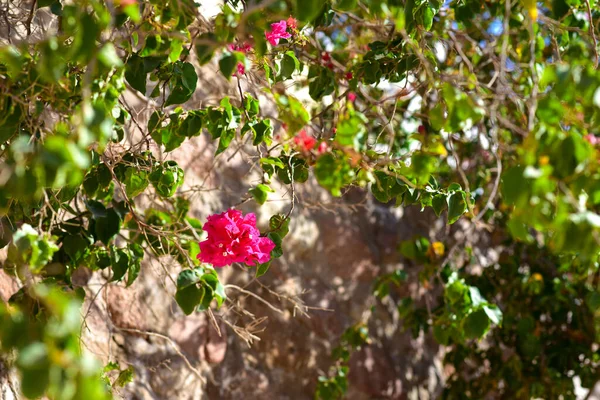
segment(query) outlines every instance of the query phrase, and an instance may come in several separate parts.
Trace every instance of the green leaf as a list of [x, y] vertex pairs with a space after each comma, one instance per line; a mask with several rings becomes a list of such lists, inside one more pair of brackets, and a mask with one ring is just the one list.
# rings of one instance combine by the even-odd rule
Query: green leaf
[[112, 262], [112, 266], [113, 276], [110, 281], [118, 281], [122, 280], [126, 273], [130, 265], [131, 257], [129, 253], [123, 249], [116, 249], [113, 253]]
[[92, 243], [81, 235], [69, 235], [64, 238], [62, 243], [62, 247], [65, 252], [71, 259], [75, 263], [82, 259], [88, 250], [88, 248], [94, 243]]
[[357, 5], [357, 0], [338, 0], [336, 5], [338, 9], [345, 11], [349, 11], [355, 9]]
[[487, 331], [489, 327], [489, 319], [487, 313], [482, 309], [477, 310], [477, 311], [470, 313], [464, 322], [463, 326], [465, 337], [471, 339], [481, 338]]
[[149, 179], [155, 188], [158, 194], [163, 197], [170, 197], [174, 195], [176, 191], [183, 183], [184, 175], [183, 171], [175, 161], [166, 161], [161, 165], [156, 167], [149, 176]]
[[274, 232], [269, 232], [267, 235], [268, 239], [269, 238], [275, 243], [276, 247], [272, 250], [271, 255], [274, 258], [278, 258], [282, 256], [283, 255], [282, 244], [282, 238], [278, 233]]
[[199, 44], [195, 46], [196, 52], [200, 66], [208, 63], [212, 58], [216, 49], [217, 39], [213, 32], [205, 32], [198, 37], [198, 42]]
[[457, 191], [449, 195], [447, 200], [448, 206], [448, 223], [452, 224], [458, 220], [465, 212], [467, 208], [465, 193], [464, 191]]
[[328, 68], [315, 65], [312, 65], [309, 70], [309, 94], [313, 100], [318, 101], [323, 97], [332, 94], [335, 89], [335, 82], [336, 82], [334, 73]]
[[448, 327], [439, 325], [435, 325], [433, 328], [433, 335], [437, 342], [445, 346], [449, 344], [449, 342], [450, 336]]
[[354, 177], [354, 173], [347, 160], [340, 155], [337, 157], [330, 153], [320, 156], [317, 162], [314, 171], [319, 184], [330, 191], [332, 195], [337, 197], [341, 196], [341, 189], [352, 182]]
[[428, 5], [423, 8], [423, 16], [422, 14], [423, 25], [424, 29], [428, 31], [430, 30], [433, 24], [433, 19], [435, 14], [435, 10], [430, 6]]
[[49, 369], [47, 370], [24, 370], [22, 373], [21, 386], [21, 390], [23, 394], [26, 398], [35, 399], [39, 398], [44, 395], [50, 383]]
[[133, 167], [129, 167], [125, 170], [125, 174], [123, 182], [126, 190], [126, 194], [129, 199], [132, 199], [144, 192], [149, 183], [147, 174], [146, 172]]
[[269, 270], [271, 263], [271, 261], [268, 261], [268, 262], [261, 264], [258, 266], [255, 277], [257, 278], [262, 276]]
[[200, 267], [192, 270], [187, 269], [180, 272], [177, 279], [177, 288], [182, 289], [195, 284], [199, 282], [201, 278], [204, 273], [204, 268]]
[[206, 291], [204, 287], [199, 287], [195, 285], [191, 285], [182, 289], [178, 289], [175, 296], [176, 301], [182, 310], [186, 315], [192, 314], [195, 309], [203, 300]]
[[252, 194], [255, 200], [258, 204], [263, 205], [266, 201], [268, 197], [268, 193], [271, 192], [275, 192], [267, 185], [263, 184], [259, 184], [254, 188], [249, 191], [250, 194]]
[[171, 92], [166, 101], [165, 106], [184, 103], [190, 99], [196, 88], [198, 78], [194, 66], [188, 62], [177, 61], [174, 65], [173, 72], [170, 82]]
[[20, 368], [28, 370], [38, 370], [46, 368], [49, 362], [49, 354], [47, 346], [43, 343], [39, 342], [34, 342], [23, 349], [22, 349], [18, 356], [17, 363]]
[[243, 62], [244, 58], [243, 54], [236, 52], [231, 53], [229, 52], [225, 52], [219, 61], [219, 68], [221, 72], [227, 80], [230, 80], [236, 70], [238, 63]]
[[228, 148], [235, 136], [236, 132], [236, 131], [232, 129], [230, 130], [224, 130], [221, 134], [219, 141], [219, 144], [216, 152], [215, 155], [221, 154], [223, 152]]
[[292, 51], [287, 51], [284, 55], [282, 59], [281, 64], [280, 76], [282, 80], [289, 79], [293, 75], [294, 71], [300, 68], [300, 62]]
[[108, 208], [110, 209], [106, 209], [106, 214], [103, 216], [95, 217], [93, 225], [96, 238], [101, 241], [105, 244], [109, 244], [113, 237], [119, 233], [121, 226], [121, 218], [113, 208]]
[[276, 214], [271, 217], [269, 223], [269, 227], [272, 231], [276, 233], [283, 239], [289, 232], [289, 227], [290, 219], [281, 214]]
[[247, 93], [245, 93], [244, 98], [244, 108], [250, 117], [250, 118], [254, 118], [255, 117], [259, 114], [260, 108], [259, 101], [256, 99], [251, 95]]
[[447, 203], [446, 196], [441, 194], [437, 194], [439, 195], [435, 195], [432, 199], [432, 207], [434, 210], [435, 214], [439, 217], [444, 210], [445, 208], [446, 210]]
[[477, 307], [482, 304], [486, 302], [484, 298], [482, 297], [478, 288], [473, 286], [469, 286], [469, 291], [472, 304], [473, 307]]
[[586, 297], [586, 302], [590, 310], [590, 311], [595, 312], [599, 309], [600, 309], [600, 294], [598, 291], [594, 291], [589, 293]]
[[145, 94], [146, 90], [146, 84], [147, 74], [144, 67], [144, 63], [143, 59], [136, 54], [132, 54], [128, 60], [125, 67], [125, 77], [127, 81], [133, 88], [137, 90], [143, 94]]
[[217, 301], [217, 307], [221, 307], [224, 301], [227, 297], [225, 291], [225, 286], [219, 282], [218, 281], [214, 290], [215, 297]]
[[483, 307], [483, 308], [486, 314], [492, 323], [493, 323], [497, 325], [501, 325], [502, 321], [503, 315], [501, 311], [498, 307], [494, 305], [490, 306], [491, 305], [487, 305]]
[[296, 4], [294, 16], [301, 21], [310, 22], [317, 17], [319, 13], [323, 8], [324, 4], [322, 0], [296, 0]]
[[113, 44], [111, 43], [106, 43], [101, 49], [98, 53], [98, 57], [99, 61], [109, 68], [114, 67], [121, 67], [123, 64], [122, 60], [119, 57]]
[[133, 382], [134, 374], [134, 370], [133, 366], [131, 366], [126, 369], [121, 371], [118, 377], [115, 381], [113, 385], [115, 387], [123, 387], [127, 384]]
[[268, 145], [271, 143], [271, 137], [273, 130], [270, 119], [263, 119], [257, 123], [252, 126], [252, 129], [255, 135], [253, 142], [253, 146], [257, 146], [264, 142]]
[[139, 275], [141, 268], [141, 263], [139, 259], [137, 260], [132, 260], [132, 262], [128, 270], [126, 286], [128, 287], [132, 285], [135, 281]]
[[277, 172], [279, 178], [286, 184], [290, 184], [292, 179], [296, 182], [302, 183], [308, 181], [309, 172], [308, 167], [305, 160], [301, 158], [297, 157], [292, 157], [291, 162], [289, 157], [281, 156], [280, 159], [284, 165], [284, 169], [278, 169]]
[[366, 127], [368, 120], [362, 113], [355, 112], [348, 118], [344, 118], [338, 123], [337, 130], [334, 140], [344, 146], [350, 146], [357, 150], [359, 150], [367, 132]]

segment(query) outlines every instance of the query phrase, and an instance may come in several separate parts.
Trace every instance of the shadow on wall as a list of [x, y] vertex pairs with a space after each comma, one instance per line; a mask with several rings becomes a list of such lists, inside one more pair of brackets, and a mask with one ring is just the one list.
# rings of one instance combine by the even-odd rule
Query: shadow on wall
[[[234, 335], [229, 336], [226, 356], [222, 364], [213, 367], [214, 381], [209, 382], [207, 393], [210, 399], [266, 398], [289, 399], [313, 399], [319, 373], [327, 372], [332, 362], [330, 354], [345, 329], [361, 321], [375, 303], [371, 295], [373, 279], [378, 275], [399, 268], [406, 268], [412, 281], [416, 281], [419, 268], [403, 266], [396, 250], [398, 243], [418, 235], [440, 235], [441, 227], [432, 213], [421, 213], [417, 208], [395, 209], [376, 203], [362, 190], [352, 189], [343, 200], [332, 200], [313, 185], [307, 185], [307, 189], [300, 188], [299, 198], [290, 229], [290, 236], [284, 243], [284, 257], [274, 262], [267, 275], [260, 278], [260, 284], [249, 281], [249, 274], [233, 269], [228, 273], [227, 282], [243, 286], [287, 311], [282, 315], [272, 312], [260, 302], [250, 297], [244, 299], [244, 309], [257, 316], [269, 316], [259, 340], [250, 349]], [[431, 338], [413, 339], [410, 332], [403, 333], [393, 307], [379, 304], [369, 326], [372, 344], [353, 355], [351, 359], [349, 399], [387, 398], [392, 399], [408, 398], [410, 392], [422, 399], [441, 388], [443, 377], [436, 361], [440, 349]], [[291, 296], [298, 294], [307, 306], [316, 308], [309, 311], [307, 316], [291, 316], [291, 302], [279, 301], [268, 289]], [[335, 203], [335, 213], [328, 211], [328, 203]], [[417, 290], [414, 284], [402, 291]]]

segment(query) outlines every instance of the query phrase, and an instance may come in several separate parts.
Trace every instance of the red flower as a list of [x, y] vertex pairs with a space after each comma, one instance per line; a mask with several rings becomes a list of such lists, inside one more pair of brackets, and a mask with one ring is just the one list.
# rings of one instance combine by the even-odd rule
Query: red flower
[[299, 149], [304, 152], [308, 152], [314, 148], [317, 142], [317, 140], [312, 136], [307, 134], [306, 130], [301, 130], [298, 135], [294, 136], [294, 142]]
[[327, 63], [331, 61], [331, 57], [329, 53], [325, 52], [324, 51], [321, 55], [323, 62]]
[[356, 100], [357, 96], [354, 92], [349, 92], [347, 96], [348, 101], [353, 102]]
[[421, 134], [426, 134], [426, 129], [424, 125], [419, 125], [418, 129], [418, 133]]
[[285, 20], [281, 20], [281, 21], [271, 24], [271, 32], [265, 32], [266, 39], [269, 41], [272, 46], [278, 45], [280, 39], [286, 39], [291, 37], [291, 34], [287, 32], [287, 23]]
[[264, 263], [270, 260], [270, 254], [276, 245], [272, 240], [266, 237], [261, 237], [256, 225], [256, 217], [252, 212], [244, 216], [239, 210], [231, 209], [223, 213], [209, 216], [203, 228], [208, 234], [207, 240], [199, 243], [201, 251], [197, 258], [206, 263], [210, 263], [215, 267], [221, 267], [238, 262], [251, 266], [257, 263]]
[[295, 30], [297, 29], [297, 20], [291, 16], [287, 19], [287, 25], [290, 29]]
[[351, 72], [347, 72], [345, 76], [346, 80], [350, 81], [351, 80], [353, 79], [353, 73]]

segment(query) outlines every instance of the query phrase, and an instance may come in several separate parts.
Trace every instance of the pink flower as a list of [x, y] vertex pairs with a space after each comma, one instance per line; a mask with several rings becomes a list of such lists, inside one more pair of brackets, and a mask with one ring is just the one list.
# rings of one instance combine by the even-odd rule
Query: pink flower
[[285, 20], [281, 20], [281, 21], [271, 24], [271, 32], [265, 32], [266, 39], [269, 41], [272, 46], [278, 45], [280, 39], [286, 39], [291, 37], [291, 34], [287, 32], [287, 23]]
[[317, 153], [321, 155], [322, 154], [326, 153], [328, 149], [328, 147], [327, 143], [323, 141], [323, 142], [320, 143], [317, 150]]
[[236, 75], [244, 75], [245, 73], [245, 67], [243, 63], [239, 62], [237, 65], [237, 74], [233, 74]]
[[297, 28], [297, 20], [291, 16], [286, 21], [288, 27], [293, 30], [296, 30]]
[[299, 149], [304, 152], [308, 152], [314, 148], [317, 142], [317, 140], [312, 136], [307, 134], [306, 130], [301, 130], [298, 135], [294, 136], [294, 142]]
[[251, 45], [246, 42], [241, 43], [243, 44], [229, 44], [228, 47], [231, 51], [237, 51], [246, 54], [252, 49]]
[[588, 141], [592, 146], [595, 146], [600, 143], [600, 139], [593, 134], [589, 134], [585, 136], [584, 135], [584, 140]]
[[256, 227], [256, 217], [252, 212], [244, 216], [239, 210], [231, 209], [223, 213], [209, 216], [203, 228], [208, 234], [207, 240], [199, 243], [201, 252], [197, 258], [203, 262], [209, 263], [216, 267], [221, 267], [238, 262], [251, 266], [257, 263], [264, 263], [270, 260], [270, 254], [276, 245], [272, 240], [266, 237], [261, 237], [259, 231]]
[[348, 101], [353, 102], [356, 100], [357, 96], [354, 92], [349, 92], [347, 96], [348, 100]]

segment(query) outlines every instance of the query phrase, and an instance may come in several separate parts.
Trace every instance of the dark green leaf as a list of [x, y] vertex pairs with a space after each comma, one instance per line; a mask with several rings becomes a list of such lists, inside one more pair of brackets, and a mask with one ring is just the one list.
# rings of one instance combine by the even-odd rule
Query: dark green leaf
[[467, 210], [467, 206], [464, 191], [457, 191], [450, 195], [449, 195], [447, 200], [448, 204], [448, 223], [452, 224], [458, 220], [463, 213]]
[[256, 272], [256, 278], [263, 276], [268, 270], [270, 267], [271, 261], [264, 263], [259, 265]]

